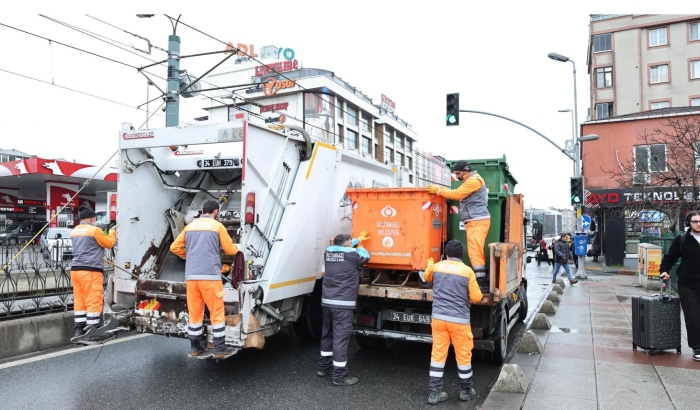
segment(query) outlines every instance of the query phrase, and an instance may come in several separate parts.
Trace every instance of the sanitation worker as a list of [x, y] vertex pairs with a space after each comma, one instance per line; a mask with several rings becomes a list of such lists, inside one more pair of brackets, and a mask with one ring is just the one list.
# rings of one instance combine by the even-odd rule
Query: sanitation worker
[[105, 248], [112, 249], [116, 242], [116, 229], [111, 229], [107, 235], [99, 228], [95, 226], [96, 220], [96, 212], [86, 205], [81, 205], [78, 210], [80, 223], [72, 229], [70, 236], [72, 241], [73, 256], [71, 270], [71, 280], [73, 285], [74, 305], [75, 337], [87, 335], [97, 329], [103, 308], [103, 273], [104, 265], [103, 260]]
[[456, 200], [460, 202], [460, 212], [461, 218], [465, 225], [467, 250], [472, 269], [475, 273], [479, 286], [488, 289], [488, 279], [486, 269], [486, 258], [484, 252], [485, 240], [490, 227], [490, 215], [487, 208], [488, 202], [488, 190], [483, 179], [476, 171], [472, 171], [471, 165], [467, 161], [461, 160], [455, 163], [453, 171], [456, 177], [464, 183], [458, 188], [453, 190], [434, 185], [430, 185], [425, 188], [429, 193], [438, 195], [451, 200]]
[[333, 241], [333, 245], [327, 248], [325, 254], [325, 274], [323, 279], [322, 294], [323, 327], [321, 337], [321, 349], [317, 375], [322, 378], [328, 374], [332, 364], [334, 368], [333, 379], [333, 385], [338, 386], [354, 385], [359, 382], [358, 378], [349, 376], [349, 370], [347, 364], [347, 353], [355, 305], [359, 288], [360, 276], [359, 268], [369, 262], [370, 254], [358, 244], [369, 239], [367, 231], [362, 231], [357, 239], [345, 234], [338, 234]]
[[188, 327], [188, 335], [191, 342], [191, 348], [190, 357], [202, 356], [205, 352], [203, 332], [203, 324], [204, 304], [209, 309], [213, 336], [214, 352], [213, 359], [222, 359], [233, 355], [233, 348], [225, 346], [225, 314], [223, 298], [224, 294], [223, 285], [221, 278], [222, 266], [220, 256], [220, 248], [228, 255], [235, 255], [239, 250], [222, 224], [216, 220], [219, 212], [219, 203], [214, 200], [208, 200], [203, 204], [202, 213], [199, 217], [185, 227], [170, 247], [171, 252], [180, 257], [186, 259], [185, 276], [187, 285]]
[[451, 342], [454, 347], [461, 387], [460, 400], [467, 401], [475, 397], [471, 360], [474, 344], [470, 321], [471, 304], [480, 302], [483, 295], [477, 283], [473, 270], [462, 262], [463, 244], [457, 240], [451, 240], [446, 244], [445, 251], [447, 259], [434, 264], [432, 258], [428, 259], [426, 271], [419, 273], [424, 282], [433, 282], [433, 297], [431, 325], [433, 342], [429, 375], [430, 393], [428, 399], [428, 404], [436, 404], [447, 399], [447, 392], [442, 392], [444, 369]]

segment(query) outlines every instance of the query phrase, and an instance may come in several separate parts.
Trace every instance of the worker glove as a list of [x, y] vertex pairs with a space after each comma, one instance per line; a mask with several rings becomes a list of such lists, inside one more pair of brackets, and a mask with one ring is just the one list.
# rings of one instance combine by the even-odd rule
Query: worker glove
[[227, 264], [222, 264], [221, 273], [223, 274], [227, 274], [229, 273], [231, 269], [231, 265]]
[[431, 256], [427, 261], [427, 267], [429, 267], [433, 265], [434, 264], [434, 260]]
[[439, 195], [440, 189], [441, 188], [435, 185], [429, 185], [426, 187], [426, 191], [431, 194], [434, 194]]
[[368, 235], [369, 235], [369, 230], [364, 230], [359, 234], [358, 238], [359, 242], [363, 242], [368, 240], [371, 239]]

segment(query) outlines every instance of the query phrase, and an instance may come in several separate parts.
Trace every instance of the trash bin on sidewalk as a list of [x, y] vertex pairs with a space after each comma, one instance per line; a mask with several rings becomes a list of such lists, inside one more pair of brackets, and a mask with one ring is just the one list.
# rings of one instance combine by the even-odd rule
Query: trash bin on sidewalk
[[583, 232], [577, 232], [574, 237], [574, 251], [577, 256], [583, 256], [585, 257], [587, 253], [588, 237], [587, 233]]

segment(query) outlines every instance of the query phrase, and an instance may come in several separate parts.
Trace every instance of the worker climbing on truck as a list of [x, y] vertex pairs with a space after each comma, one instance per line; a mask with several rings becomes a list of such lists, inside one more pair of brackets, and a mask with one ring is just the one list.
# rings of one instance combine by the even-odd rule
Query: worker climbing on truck
[[360, 279], [360, 273], [359, 268], [369, 261], [371, 255], [363, 248], [358, 246], [361, 242], [369, 239], [369, 231], [363, 231], [356, 239], [347, 234], [338, 234], [333, 241], [333, 245], [327, 248], [325, 254], [325, 273], [323, 281], [321, 305], [323, 314], [323, 326], [321, 336], [321, 349], [318, 367], [317, 376], [322, 377], [327, 376], [332, 364], [334, 368], [333, 385], [338, 386], [353, 385], [358, 382], [358, 378], [349, 376], [349, 371], [347, 365], [347, 352], [352, 329], [353, 313], [356, 303]]
[[220, 247], [228, 255], [234, 255], [238, 252], [238, 248], [233, 242], [224, 225], [216, 220], [219, 212], [219, 203], [214, 200], [208, 200], [203, 204], [202, 213], [199, 217], [185, 227], [172, 244], [170, 248], [171, 252], [180, 257], [186, 259], [185, 272], [187, 287], [188, 326], [187, 330], [191, 343], [190, 357], [196, 358], [204, 355], [205, 351], [203, 332], [203, 326], [204, 304], [209, 310], [213, 336], [214, 352], [213, 359], [224, 359], [235, 353], [233, 348], [225, 346], [225, 311], [223, 298], [224, 294], [223, 284], [221, 280], [222, 265], [220, 255]]
[[471, 166], [467, 161], [461, 160], [455, 163], [453, 171], [456, 177], [464, 183], [458, 188], [453, 190], [434, 185], [430, 185], [425, 188], [429, 193], [438, 195], [451, 200], [456, 200], [460, 202], [460, 215], [465, 227], [467, 248], [467, 252], [471, 263], [471, 267], [476, 275], [479, 286], [483, 289], [488, 289], [488, 277], [486, 271], [486, 259], [484, 251], [484, 246], [490, 227], [491, 217], [487, 208], [488, 204], [488, 190], [484, 180]]
[[470, 323], [471, 305], [482, 301], [483, 295], [476, 281], [474, 271], [462, 262], [463, 244], [457, 240], [450, 240], [445, 247], [446, 260], [434, 264], [432, 258], [428, 259], [426, 271], [420, 273], [424, 281], [433, 283], [433, 297], [431, 326], [433, 339], [430, 369], [429, 393], [428, 404], [436, 404], [447, 399], [447, 393], [442, 391], [445, 364], [450, 344], [454, 346], [461, 388], [460, 400], [467, 401], [475, 397], [475, 391], [473, 387], [473, 373], [471, 362], [474, 339]]

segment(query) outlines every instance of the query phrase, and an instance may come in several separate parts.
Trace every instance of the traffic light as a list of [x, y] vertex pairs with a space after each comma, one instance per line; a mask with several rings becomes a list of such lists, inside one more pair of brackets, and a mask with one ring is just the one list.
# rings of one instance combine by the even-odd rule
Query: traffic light
[[454, 93], [450, 94], [447, 94], [446, 105], [446, 126], [455, 126], [459, 125], [459, 93]]
[[575, 206], [579, 206], [583, 204], [583, 177], [571, 177], [570, 182], [570, 191], [571, 205]]

